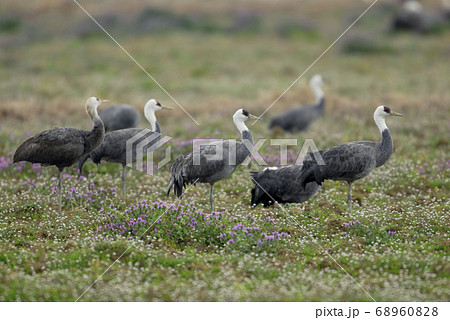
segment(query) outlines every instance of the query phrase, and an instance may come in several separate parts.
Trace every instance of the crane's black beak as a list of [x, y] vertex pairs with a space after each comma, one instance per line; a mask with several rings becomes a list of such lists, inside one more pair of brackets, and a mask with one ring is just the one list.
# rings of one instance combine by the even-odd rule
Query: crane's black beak
[[392, 116], [397, 116], [404, 117], [404, 115], [393, 111], [391, 111], [390, 114]]

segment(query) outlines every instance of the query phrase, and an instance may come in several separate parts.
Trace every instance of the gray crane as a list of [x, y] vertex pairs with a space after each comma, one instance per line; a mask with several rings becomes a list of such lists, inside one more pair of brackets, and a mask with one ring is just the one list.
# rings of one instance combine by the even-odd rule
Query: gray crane
[[274, 118], [272, 120], [268, 128], [272, 130], [277, 130], [281, 129], [287, 132], [293, 133], [305, 131], [318, 118], [323, 115], [325, 103], [324, 93], [321, 88], [323, 85], [323, 78], [319, 75], [314, 75], [310, 81], [310, 86], [316, 98], [316, 104], [312, 105], [304, 105], [291, 108]]
[[86, 107], [86, 111], [93, 122], [93, 129], [89, 131], [71, 128], [59, 127], [42, 132], [25, 140], [16, 150], [13, 157], [13, 162], [27, 161], [33, 163], [39, 163], [44, 166], [48, 166], [55, 165], [58, 169], [59, 212], [61, 215], [61, 174], [64, 168], [72, 166], [86, 154], [90, 152], [100, 145], [104, 138], [104, 126], [102, 121], [98, 115], [97, 108], [101, 103], [107, 101], [99, 99], [95, 97], [92, 97], [87, 100]]
[[138, 126], [140, 119], [140, 114], [133, 106], [125, 104], [118, 105], [113, 105], [100, 111], [99, 110], [99, 115], [103, 122], [105, 127], [105, 132], [109, 132], [129, 128], [135, 128]]
[[329, 179], [339, 181], [346, 181], [348, 184], [348, 193], [347, 198], [349, 210], [351, 212], [351, 187], [353, 182], [365, 177], [370, 174], [372, 170], [385, 164], [388, 160], [393, 152], [393, 141], [384, 119], [389, 116], [404, 116], [391, 110], [385, 106], [379, 106], [374, 113], [374, 120], [381, 133], [382, 138], [381, 142], [363, 141], [356, 141], [340, 145], [324, 150], [318, 152], [324, 162], [322, 165], [317, 162], [319, 158], [317, 154], [309, 154], [309, 158], [303, 162], [303, 168], [299, 177], [300, 182], [303, 187], [310, 182], [316, 182], [321, 185], [325, 179]]
[[237, 142], [234, 140], [217, 141], [201, 146], [186, 157], [180, 155], [171, 167], [171, 176], [167, 192], [167, 196], [169, 196], [172, 185], [178, 198], [182, 197], [184, 187], [189, 184], [202, 183], [210, 183], [210, 203], [211, 211], [214, 211], [213, 187], [215, 182], [228, 178], [244, 160], [252, 154], [253, 148], [253, 138], [251, 133], [244, 122], [250, 118], [258, 118], [250, 114], [245, 109], [238, 109], [233, 116], [234, 123], [242, 136], [242, 142]]
[[[99, 164], [102, 159], [108, 162], [122, 164], [122, 188], [124, 201], [126, 201], [125, 181], [127, 160], [127, 141], [131, 139], [137, 138], [130, 151], [132, 152], [132, 162], [137, 161], [136, 156], [136, 148], [138, 145], [143, 148], [143, 156], [161, 139], [161, 131], [158, 123], [156, 119], [155, 112], [162, 109], [170, 110], [171, 108], [162, 106], [159, 102], [153, 99], [149, 99], [144, 108], [144, 113], [151, 126], [152, 132], [147, 129], [131, 128], [113, 131], [106, 134], [103, 142], [94, 150], [84, 156], [79, 162], [77, 168], [80, 174], [82, 173], [82, 169], [84, 164], [90, 157], [94, 163]], [[145, 144], [143, 147], [140, 142], [144, 141], [145, 138]]]
[[420, 2], [414, 0], [404, 1], [402, 8], [399, 11], [393, 18], [391, 24], [391, 29], [395, 30], [416, 32], [423, 33], [429, 32], [434, 30], [441, 26], [445, 21], [445, 15], [441, 13], [446, 11], [442, 10], [438, 13], [436, 13], [425, 10]]
[[251, 192], [252, 196], [251, 201], [251, 206], [254, 207], [261, 203], [262, 203], [264, 207], [268, 207], [276, 201], [278, 203], [301, 203], [313, 197], [320, 189], [320, 185], [315, 182], [308, 183], [304, 189], [297, 178], [301, 174], [302, 166], [294, 165], [279, 168], [273, 167], [269, 167], [260, 172], [256, 171], [251, 171], [252, 180], [255, 185]]

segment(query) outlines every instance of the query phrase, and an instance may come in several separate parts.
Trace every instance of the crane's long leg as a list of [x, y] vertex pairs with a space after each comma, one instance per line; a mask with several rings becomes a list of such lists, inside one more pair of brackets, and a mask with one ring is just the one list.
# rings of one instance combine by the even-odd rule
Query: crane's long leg
[[59, 213], [61, 216], [62, 206], [62, 191], [61, 175], [63, 171], [63, 168], [58, 168], [58, 183], [59, 201]]
[[90, 154], [87, 154], [78, 162], [77, 167], [78, 176], [79, 178], [82, 174], [83, 176], [83, 168], [84, 164], [87, 160], [88, 159], [90, 158]]
[[210, 193], [210, 200], [211, 212], [214, 211], [214, 206], [213, 191], [213, 184], [211, 184]]
[[123, 166], [122, 179], [122, 189], [124, 201], [126, 203], [127, 200], [126, 195], [125, 177], [126, 175], [126, 165], [121, 165]]
[[351, 202], [352, 198], [351, 191], [351, 187], [353, 182], [348, 182], [348, 193], [347, 198], [349, 210], [349, 212], [351, 212], [352, 206]]

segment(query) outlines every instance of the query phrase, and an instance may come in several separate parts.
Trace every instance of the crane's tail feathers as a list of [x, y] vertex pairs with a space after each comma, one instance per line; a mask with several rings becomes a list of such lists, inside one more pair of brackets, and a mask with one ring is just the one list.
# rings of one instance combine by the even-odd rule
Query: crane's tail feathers
[[170, 193], [170, 191], [172, 187], [174, 188], [174, 192], [178, 198], [182, 198], [183, 190], [183, 189], [187, 184], [182, 172], [183, 170], [183, 164], [184, 156], [180, 155], [175, 160], [175, 161], [171, 167], [171, 178], [169, 184], [169, 186], [167, 192], [167, 197]]
[[319, 165], [316, 164], [311, 161], [310, 161], [303, 163], [303, 169], [302, 167], [301, 173], [297, 179], [298, 179], [303, 189], [304, 188], [305, 189], [307, 184], [311, 182], [315, 182], [319, 185], [322, 186], [323, 182], [326, 178], [321, 171]]
[[316, 165], [313, 161], [304, 161], [301, 169], [300, 174], [297, 179], [298, 179], [303, 189], [305, 189], [307, 183], [313, 181], [315, 181], [315, 177]]
[[169, 197], [171, 189], [174, 183], [173, 181], [173, 177], [171, 177], [168, 188], [166, 194], [167, 197]]
[[82, 159], [78, 162], [77, 167], [78, 176], [81, 176], [82, 175], [82, 171], [84, 164], [87, 160], [89, 157], [90, 159], [90, 154], [85, 154], [87, 155], [84, 155]]
[[183, 187], [185, 186], [184, 183], [181, 183], [177, 182], [174, 187], [174, 191], [177, 197], [181, 199], [183, 194]]
[[31, 149], [29, 146], [29, 138], [18, 147], [14, 153], [13, 158], [13, 163], [16, 163], [22, 161], [30, 161], [28, 160], [29, 156], [29, 152], [26, 151]]

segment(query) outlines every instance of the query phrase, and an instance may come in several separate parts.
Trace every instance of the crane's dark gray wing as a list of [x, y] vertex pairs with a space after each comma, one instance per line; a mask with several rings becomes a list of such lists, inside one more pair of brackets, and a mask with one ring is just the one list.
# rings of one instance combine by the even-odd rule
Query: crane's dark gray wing
[[274, 118], [271, 123], [270, 128], [277, 126], [282, 128], [283, 130], [291, 132], [302, 131], [306, 130], [316, 119], [320, 117], [323, 112], [323, 100], [321, 102], [315, 105], [308, 105], [300, 106], [289, 109], [280, 115]]
[[358, 143], [350, 143], [342, 145], [324, 151], [322, 155], [327, 169], [331, 175], [341, 172], [344, 173], [356, 173], [361, 172], [375, 165], [375, 150], [369, 145]]
[[325, 150], [320, 151], [319, 154], [322, 158], [325, 164], [323, 165], [318, 164], [314, 154], [310, 154], [303, 164], [303, 169], [300, 175], [300, 180], [303, 187], [307, 182], [315, 181], [320, 184], [326, 179], [352, 181], [357, 180], [369, 174], [376, 166], [376, 143], [364, 142], [353, 142], [341, 145]]
[[[216, 141], [206, 145], [203, 145], [192, 153], [185, 157], [180, 155], [175, 161], [171, 168], [171, 179], [169, 183], [169, 187], [167, 193], [168, 196], [173, 185], [175, 193], [178, 197], [182, 197], [182, 190], [186, 185], [199, 182], [200, 183], [212, 183], [225, 178], [232, 174], [236, 168], [236, 165], [231, 165], [229, 162], [229, 157], [228, 153], [231, 147], [229, 141]], [[220, 155], [223, 150], [222, 156], [217, 157], [218, 153]]]
[[274, 200], [280, 203], [300, 203], [310, 199], [313, 195], [319, 191], [320, 187], [316, 182], [309, 182], [304, 189], [301, 185], [300, 182], [297, 178], [300, 174], [303, 166], [289, 166], [276, 169], [266, 169], [261, 172], [252, 172], [252, 179], [255, 184], [255, 186], [252, 191], [252, 207], [262, 202], [265, 207], [272, 205]]
[[[203, 145], [188, 156], [186, 157], [183, 168], [183, 175], [188, 182], [191, 183], [195, 181], [202, 182], [210, 182], [214, 176], [221, 172], [227, 164], [226, 145], [218, 141], [207, 145]], [[220, 155], [220, 145], [224, 149], [223, 156]], [[218, 159], [213, 159], [213, 157], [218, 157]]]
[[90, 153], [93, 162], [98, 164], [102, 159], [111, 162], [126, 164], [127, 158], [127, 144], [128, 142], [128, 147], [131, 157], [131, 162], [135, 162], [139, 151], [144, 156], [148, 153], [146, 152], [154, 151], [152, 147], [161, 139], [161, 134], [147, 129], [131, 128], [113, 131], [105, 135], [105, 139], [100, 146]]
[[14, 162], [23, 161], [28, 161], [34, 163], [40, 163], [46, 165], [55, 165], [59, 167], [64, 167], [72, 165], [74, 163], [84, 155], [85, 147], [85, 140], [86, 132], [78, 129], [71, 128], [55, 127], [54, 129], [45, 131], [27, 139], [19, 146], [14, 155]]
[[[285, 131], [291, 132], [295, 131], [296, 128], [300, 126], [304, 126], [303, 121], [304, 123], [304, 121], [301, 116], [298, 116], [299, 113], [301, 113], [301, 108], [295, 107], [297, 108], [290, 109], [284, 112], [278, 116], [273, 119], [270, 125], [270, 128], [276, 127], [280, 127], [281, 128]], [[301, 123], [297, 124], [298, 120]]]

